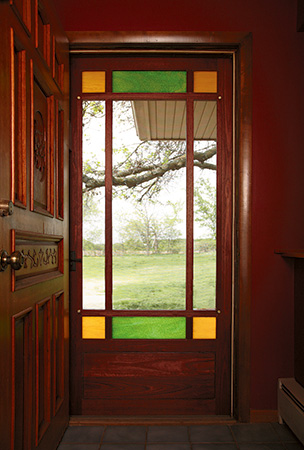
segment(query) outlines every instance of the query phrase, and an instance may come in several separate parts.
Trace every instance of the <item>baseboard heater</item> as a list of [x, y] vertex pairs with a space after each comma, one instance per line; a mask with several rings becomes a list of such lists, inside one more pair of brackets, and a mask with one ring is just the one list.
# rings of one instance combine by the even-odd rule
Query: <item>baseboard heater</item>
[[279, 379], [278, 388], [278, 405], [279, 423], [286, 423], [304, 446], [304, 388], [293, 378], [283, 378]]

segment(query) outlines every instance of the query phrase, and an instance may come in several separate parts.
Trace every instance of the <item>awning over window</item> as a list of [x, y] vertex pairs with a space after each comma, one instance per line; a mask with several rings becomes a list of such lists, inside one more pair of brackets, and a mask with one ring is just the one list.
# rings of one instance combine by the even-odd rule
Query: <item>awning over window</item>
[[[186, 118], [186, 103], [183, 101], [150, 100], [150, 101], [137, 100], [132, 102], [132, 108], [138, 136], [142, 140], [182, 140], [186, 139], [185, 132], [186, 128], [185, 124]], [[216, 124], [216, 101], [194, 101], [194, 140], [216, 140], [217, 129]]]

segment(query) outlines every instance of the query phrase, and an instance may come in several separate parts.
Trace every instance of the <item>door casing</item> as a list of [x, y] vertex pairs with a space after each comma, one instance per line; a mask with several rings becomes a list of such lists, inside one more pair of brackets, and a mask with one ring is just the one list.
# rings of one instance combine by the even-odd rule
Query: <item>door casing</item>
[[234, 309], [232, 333], [233, 341], [232, 365], [233, 369], [232, 384], [232, 409], [234, 417], [241, 422], [249, 422], [250, 418], [250, 314], [251, 292], [251, 233], [252, 133], [252, 39], [251, 33], [199, 32], [68, 32], [71, 53], [98, 54], [114, 53], [131, 54], [144, 52], [159, 53], [177, 52], [203, 54], [214, 54], [229, 53], [233, 56], [234, 66], [234, 180], [234, 231], [233, 304]]

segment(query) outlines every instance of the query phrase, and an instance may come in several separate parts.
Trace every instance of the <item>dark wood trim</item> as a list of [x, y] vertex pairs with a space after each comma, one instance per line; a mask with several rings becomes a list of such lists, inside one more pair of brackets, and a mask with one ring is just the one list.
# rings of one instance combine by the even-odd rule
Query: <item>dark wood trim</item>
[[235, 367], [234, 381], [235, 389], [235, 413], [239, 421], [250, 422], [250, 317], [251, 295], [251, 210], [252, 166], [252, 36], [249, 34], [242, 39], [236, 54], [236, 165], [235, 169], [236, 189], [236, 211], [235, 224], [236, 232], [235, 259], [236, 264], [235, 271]]
[[270, 423], [270, 422], [274, 423], [278, 422], [278, 411], [276, 410], [250, 410], [250, 422], [253, 423]]
[[217, 336], [218, 348], [216, 354], [216, 365], [221, 367], [221, 376], [216, 379], [217, 405], [217, 414], [224, 414], [230, 406], [231, 396], [227, 398], [227, 394], [231, 389], [231, 367], [232, 363], [231, 344], [232, 292], [232, 261], [233, 203], [233, 96], [231, 88], [233, 84], [233, 69], [230, 59], [222, 58], [218, 60], [218, 89], [217, 112], [217, 223], [217, 235], [216, 242], [217, 248], [216, 287], [216, 307], [218, 311], [217, 320]]
[[304, 0], [297, 0], [297, 31], [299, 32], [303, 32], [304, 30]]
[[142, 317], [140, 316], [158, 317], [160, 316], [167, 317], [217, 317], [218, 314], [217, 311], [207, 310], [159, 310], [161, 309], [155, 310], [112, 310], [108, 308], [104, 310], [91, 310], [87, 309], [81, 312], [83, 316], [104, 316], [113, 317], [130, 316], [132, 317], [137, 316]]
[[[70, 249], [76, 252], [76, 258], [82, 258], [82, 241], [76, 238], [82, 233], [82, 223], [76, 218], [81, 215], [82, 203], [82, 193], [75, 189], [70, 184], [70, 199], [69, 203], [70, 207]], [[70, 363], [70, 374], [72, 373], [72, 369], [81, 374], [81, 365], [75, 356], [79, 350], [77, 347], [77, 336], [81, 335], [82, 324], [80, 312], [82, 308], [81, 302], [75, 295], [74, 300], [74, 305], [70, 312], [70, 362], [74, 359], [73, 368]], [[76, 169], [82, 166], [82, 149], [78, 147], [82, 145], [82, 130], [78, 129], [72, 128], [71, 133], [71, 146], [69, 162], [70, 182], [73, 174], [76, 184], [82, 186], [82, 175], [81, 171]], [[81, 388], [81, 376], [70, 378], [70, 411], [81, 411], [81, 405], [77, 394]], [[82, 292], [82, 264], [76, 264], [76, 272], [70, 272], [70, 294], [75, 289]], [[81, 120], [81, 115], [82, 111], [80, 97], [71, 96], [71, 123], [77, 122]], [[78, 92], [81, 92], [81, 82], [79, 79]], [[73, 70], [73, 60], [71, 66], [71, 73]]]
[[105, 147], [108, 151], [105, 152], [105, 234], [106, 232], [105, 241], [105, 285], [106, 307], [107, 310], [112, 308], [112, 296], [113, 292], [112, 277], [112, 205], [112, 130], [113, 124], [112, 101], [108, 99], [105, 103], [105, 107], [107, 112], [106, 117], [106, 122]]
[[70, 51], [74, 53], [82, 53], [89, 54], [93, 52], [102, 53], [113, 52], [158, 52], [211, 53], [221, 54], [230, 53], [235, 57], [236, 94], [235, 131], [236, 156], [235, 173], [235, 211], [234, 302], [235, 312], [234, 347], [234, 415], [240, 422], [250, 422], [250, 314], [251, 292], [251, 195], [252, 173], [252, 38], [251, 33], [237, 32], [130, 32], [122, 31], [118, 32], [67, 32], [70, 43]]
[[193, 308], [193, 275], [194, 271], [193, 266], [194, 249], [193, 238], [193, 228], [194, 210], [193, 206], [194, 180], [194, 168], [193, 161], [194, 143], [193, 139], [194, 133], [194, 121], [193, 100], [187, 100], [187, 134], [187, 138], [186, 143], [187, 147], [186, 156], [186, 226], [186, 237], [187, 235], [186, 244], [186, 310], [190, 312]]
[[302, 249], [295, 250], [293, 249], [289, 249], [287, 250], [281, 250], [275, 251], [275, 253], [283, 257], [296, 258], [304, 258], [304, 250]]
[[105, 31], [71, 31], [67, 33], [70, 44], [70, 50], [83, 50], [87, 53], [90, 50], [104, 50], [109, 49], [110, 51], [122, 49], [132, 50], [133, 48], [143, 50], [150, 49], [156, 51], [163, 48], [173, 51], [179, 49], [183, 49], [187, 51], [202, 49], [207, 50], [212, 50], [216, 47], [222, 51], [231, 48], [238, 48], [241, 43], [248, 33], [241, 32], [232, 32], [176, 31]]
[[229, 416], [202, 416], [194, 416], [190, 415], [184, 416], [111, 416], [88, 416], [84, 415], [78, 416], [75, 415], [70, 417], [70, 426], [79, 426], [122, 425], [159, 425], [160, 423], [163, 425], [191, 425], [222, 424], [231, 425], [237, 422]]

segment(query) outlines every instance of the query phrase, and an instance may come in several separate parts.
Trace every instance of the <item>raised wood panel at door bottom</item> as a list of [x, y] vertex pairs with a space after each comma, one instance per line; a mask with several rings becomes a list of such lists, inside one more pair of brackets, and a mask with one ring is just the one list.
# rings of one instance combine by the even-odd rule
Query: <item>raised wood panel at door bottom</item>
[[11, 449], [20, 449], [27, 450], [31, 448], [31, 437], [33, 402], [32, 404], [33, 369], [32, 371], [33, 351], [33, 312], [32, 307], [19, 313], [12, 317], [12, 406], [13, 404], [12, 412]]
[[51, 298], [48, 298], [36, 304], [36, 446], [39, 442], [50, 424], [51, 400], [51, 343], [50, 324]]
[[84, 383], [84, 399], [103, 398], [115, 398], [133, 399], [133, 397], [150, 399], [157, 398], [184, 398], [207, 399], [214, 398], [215, 391], [214, 380], [214, 370], [195, 377], [171, 377], [169, 378], [160, 376], [156, 378], [148, 377], [143, 378], [127, 377], [117, 377], [113, 378], [105, 377], [99, 377], [85, 378]]
[[[128, 414], [135, 406], [139, 414], [215, 414], [215, 352], [164, 352], [127, 352], [123, 354], [118, 352], [97, 354], [93, 353], [84, 354], [83, 367], [83, 396], [82, 407], [85, 415], [88, 411], [105, 414]], [[205, 399], [203, 403], [199, 400]]]

